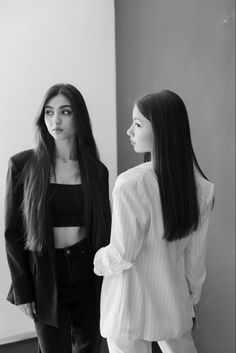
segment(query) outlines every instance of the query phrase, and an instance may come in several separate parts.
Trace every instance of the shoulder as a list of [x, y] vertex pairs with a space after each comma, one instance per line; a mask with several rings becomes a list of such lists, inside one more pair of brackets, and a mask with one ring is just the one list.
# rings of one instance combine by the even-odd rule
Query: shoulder
[[33, 149], [29, 149], [29, 150], [22, 151], [10, 157], [9, 161], [9, 165], [17, 168], [18, 169], [24, 167], [27, 162], [31, 159], [34, 154], [34, 150]]
[[108, 169], [104, 163], [99, 160], [97, 162], [97, 169], [99, 177], [100, 178], [104, 178], [104, 177], [108, 178], [109, 173]]
[[8, 164], [8, 171], [9, 173], [13, 173], [13, 175], [17, 176], [21, 175], [22, 172], [26, 166], [29, 161], [30, 161], [34, 154], [34, 150], [32, 149], [24, 151], [23, 151], [13, 155], [13, 156], [10, 157]]
[[129, 169], [118, 176], [115, 183], [115, 188], [136, 188], [140, 189], [151, 182], [155, 180], [155, 174], [151, 163], [147, 162], [149, 163], [144, 163], [137, 166]]
[[104, 173], [108, 173], [108, 169], [104, 163], [100, 161], [99, 162], [99, 166], [102, 172], [103, 171]]
[[203, 211], [205, 209], [211, 208], [212, 204], [213, 206], [214, 192], [214, 184], [206, 179], [201, 175], [199, 173], [195, 173], [198, 196], [200, 205], [200, 209]]

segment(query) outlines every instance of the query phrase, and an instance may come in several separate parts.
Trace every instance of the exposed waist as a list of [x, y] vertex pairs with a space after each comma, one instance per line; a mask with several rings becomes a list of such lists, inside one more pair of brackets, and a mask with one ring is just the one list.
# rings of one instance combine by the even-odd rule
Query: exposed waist
[[85, 228], [76, 226], [74, 227], [55, 227], [53, 228], [54, 234], [54, 238], [55, 248], [64, 248], [72, 246], [77, 243], [81, 241], [86, 237]]

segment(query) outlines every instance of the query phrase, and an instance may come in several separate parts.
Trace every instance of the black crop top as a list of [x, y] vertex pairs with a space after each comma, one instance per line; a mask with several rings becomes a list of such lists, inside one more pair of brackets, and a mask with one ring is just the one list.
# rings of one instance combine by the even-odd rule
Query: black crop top
[[83, 191], [82, 184], [62, 184], [50, 183], [49, 189], [50, 193], [50, 205], [52, 214], [53, 224], [54, 227], [84, 226], [84, 220], [83, 216], [84, 206], [84, 196]]

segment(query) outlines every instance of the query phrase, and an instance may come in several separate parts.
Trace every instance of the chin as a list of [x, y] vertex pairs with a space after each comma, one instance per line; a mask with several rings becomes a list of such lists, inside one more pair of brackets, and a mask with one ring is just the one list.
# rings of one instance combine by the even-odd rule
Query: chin
[[137, 153], [145, 153], [143, 151], [139, 149], [134, 146], [134, 151]]

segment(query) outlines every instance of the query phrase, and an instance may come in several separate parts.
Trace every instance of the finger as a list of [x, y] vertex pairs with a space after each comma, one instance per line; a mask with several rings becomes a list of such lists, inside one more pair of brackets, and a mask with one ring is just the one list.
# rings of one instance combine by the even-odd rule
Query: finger
[[193, 339], [195, 338], [196, 330], [196, 320], [194, 317], [193, 321], [192, 330], [191, 331]]
[[19, 305], [19, 309], [26, 315], [27, 314], [26, 310], [25, 305]]
[[33, 313], [32, 308], [30, 303], [28, 304], [26, 304], [22, 305], [22, 307], [24, 314], [31, 318], [33, 318]]
[[34, 319], [34, 314], [32, 308], [32, 304], [31, 304], [27, 306], [27, 313], [28, 317], [31, 317], [29, 318]]
[[32, 308], [32, 310], [34, 317], [36, 314], [36, 307], [35, 302], [32, 302], [32, 306], [31, 304]]

